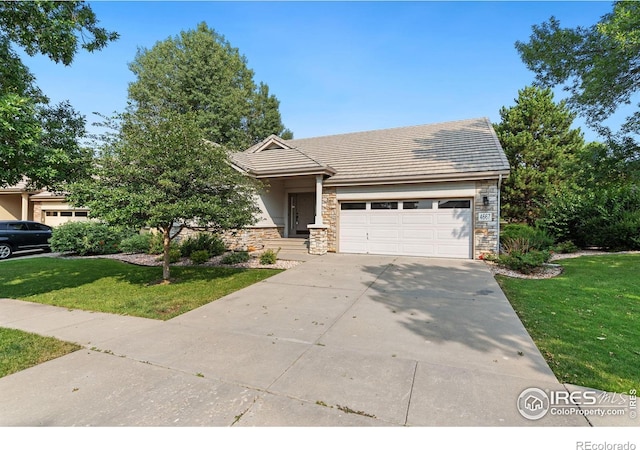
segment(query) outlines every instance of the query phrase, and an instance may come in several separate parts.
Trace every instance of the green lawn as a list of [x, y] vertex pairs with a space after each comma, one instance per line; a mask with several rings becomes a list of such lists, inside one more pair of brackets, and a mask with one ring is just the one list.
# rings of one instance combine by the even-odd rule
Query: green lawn
[[79, 349], [78, 345], [60, 341], [54, 338], [39, 336], [34, 334], [12, 329], [0, 328], [0, 377], [8, 375], [61, 356]]
[[137, 266], [109, 259], [72, 259], [44, 257], [1, 262], [0, 271], [0, 298], [5, 297], [70, 308], [167, 320], [276, 274], [282, 271], [269, 269], [239, 269], [220, 267], [171, 267], [171, 274], [174, 281], [170, 284], [158, 284], [162, 277], [162, 268]]
[[640, 386], [640, 254], [623, 254], [585, 257], [558, 261], [564, 268], [564, 274], [555, 278], [538, 280], [509, 278], [504, 276], [496, 277], [515, 310], [557, 377], [560, 381], [615, 392], [627, 392]]

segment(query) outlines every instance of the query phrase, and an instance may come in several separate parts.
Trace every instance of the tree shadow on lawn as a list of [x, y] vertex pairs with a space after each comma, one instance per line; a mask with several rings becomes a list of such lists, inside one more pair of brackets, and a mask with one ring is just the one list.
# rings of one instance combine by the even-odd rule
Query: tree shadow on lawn
[[[482, 262], [470, 261], [453, 261], [433, 259], [427, 263], [411, 262], [411, 258], [401, 258], [384, 271], [365, 294], [367, 298], [385, 306], [388, 313], [375, 319], [378, 323], [372, 325], [371, 330], [389, 326], [391, 330], [399, 325], [432, 344], [444, 346], [453, 343], [458, 343], [473, 350], [485, 353], [501, 353], [514, 360], [527, 355], [535, 346], [500, 288]], [[541, 357], [528, 358], [535, 371], [548, 373], [548, 368]], [[380, 273], [380, 268], [375, 266], [365, 267], [364, 270], [374, 275]]]
[[[120, 282], [138, 286], [155, 286], [162, 280], [162, 267], [139, 266], [108, 259], [58, 258], [48, 258], [44, 257], [25, 260], [17, 260], [4, 262], [0, 271], [0, 298], [26, 298], [65, 289], [77, 288], [107, 278]], [[172, 285], [190, 281], [214, 281], [230, 277], [247, 269], [216, 267], [171, 267]]]

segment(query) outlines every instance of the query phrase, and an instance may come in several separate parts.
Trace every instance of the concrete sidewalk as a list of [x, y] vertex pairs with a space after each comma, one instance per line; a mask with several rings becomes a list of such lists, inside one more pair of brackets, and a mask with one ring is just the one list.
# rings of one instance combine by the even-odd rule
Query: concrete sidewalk
[[524, 388], [562, 389], [484, 264], [473, 261], [330, 254], [307, 262], [167, 322], [66, 309], [12, 300], [0, 300], [0, 326], [25, 330], [83, 344], [83, 350], [0, 379], [0, 425], [193, 426], [358, 426], [589, 425], [582, 416], [548, 416], [534, 422], [521, 417], [516, 407], [517, 398]]

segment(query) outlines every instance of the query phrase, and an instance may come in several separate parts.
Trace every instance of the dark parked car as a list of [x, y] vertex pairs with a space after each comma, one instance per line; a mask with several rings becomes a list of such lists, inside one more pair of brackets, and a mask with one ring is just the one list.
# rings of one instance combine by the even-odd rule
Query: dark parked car
[[50, 251], [49, 241], [52, 235], [52, 228], [39, 222], [13, 220], [15, 221], [0, 221], [0, 259], [7, 259], [14, 251], [26, 250], [42, 249], [46, 251]]

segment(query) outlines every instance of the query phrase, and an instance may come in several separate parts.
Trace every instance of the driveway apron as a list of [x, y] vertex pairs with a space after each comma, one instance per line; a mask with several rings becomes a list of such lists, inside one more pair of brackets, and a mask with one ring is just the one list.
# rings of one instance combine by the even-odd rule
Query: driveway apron
[[311, 260], [268, 279], [168, 321], [160, 321], [66, 309], [8, 299], [0, 299], [0, 326], [25, 330], [82, 344], [82, 350], [0, 379], [0, 426], [75, 425], [118, 426], [490, 426], [544, 426], [589, 425], [580, 416], [546, 417], [536, 421], [524, 419], [516, 408], [517, 397], [525, 388], [562, 389], [483, 262], [478, 261], [362, 255], [330, 254]]

